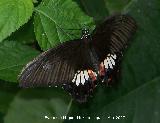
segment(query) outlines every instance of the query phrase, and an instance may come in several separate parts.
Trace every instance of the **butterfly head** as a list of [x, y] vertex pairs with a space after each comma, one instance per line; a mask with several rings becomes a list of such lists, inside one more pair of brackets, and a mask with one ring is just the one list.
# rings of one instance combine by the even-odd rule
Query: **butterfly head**
[[82, 34], [81, 39], [88, 39], [90, 37], [90, 33], [88, 28], [83, 28], [82, 30]]

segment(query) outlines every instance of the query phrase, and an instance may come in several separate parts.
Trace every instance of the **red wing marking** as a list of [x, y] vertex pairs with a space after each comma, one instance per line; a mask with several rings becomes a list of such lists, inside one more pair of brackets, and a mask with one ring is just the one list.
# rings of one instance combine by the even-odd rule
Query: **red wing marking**
[[92, 81], [98, 80], [97, 79], [96, 73], [91, 70], [88, 70], [89, 77], [90, 77]]
[[102, 61], [99, 67], [99, 75], [101, 76], [105, 76], [105, 67], [103, 63]]

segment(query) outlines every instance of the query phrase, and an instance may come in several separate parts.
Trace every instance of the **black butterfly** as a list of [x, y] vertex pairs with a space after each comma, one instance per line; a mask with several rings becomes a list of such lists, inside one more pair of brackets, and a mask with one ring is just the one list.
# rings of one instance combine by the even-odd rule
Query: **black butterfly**
[[118, 70], [119, 62], [122, 56], [123, 51], [127, 46], [131, 37], [135, 32], [137, 27], [135, 22], [133, 18], [127, 15], [115, 15], [108, 18], [100, 25], [96, 27], [92, 34], [90, 34], [88, 29], [82, 29], [82, 35], [81, 39], [77, 39], [65, 42], [57, 47], [48, 50], [39, 55], [39, 56], [29, 63], [27, 65], [22, 71], [19, 78], [21, 88], [22, 87], [43, 87], [62, 86], [66, 90], [79, 102], [86, 102], [87, 98], [93, 91], [99, 81], [106, 83], [108, 83], [111, 81], [112, 77]]

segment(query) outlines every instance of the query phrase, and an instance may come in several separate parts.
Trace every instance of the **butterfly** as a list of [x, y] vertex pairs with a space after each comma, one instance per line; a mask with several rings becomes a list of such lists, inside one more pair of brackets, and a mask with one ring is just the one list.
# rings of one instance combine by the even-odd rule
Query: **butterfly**
[[102, 23], [96, 27], [92, 34], [89, 33], [89, 29], [82, 29], [82, 34], [81, 38], [73, 40], [67, 41], [54, 48], [52, 48], [42, 53], [32, 61], [27, 64], [24, 68], [20, 74], [18, 79], [21, 87], [27, 88], [32, 87], [49, 87], [58, 86], [63, 87], [66, 91], [70, 93], [74, 99], [81, 103], [86, 102], [89, 95], [91, 95], [96, 87], [98, 83], [110, 83], [115, 75], [119, 70], [119, 64], [122, 58], [124, 50], [126, 49], [129, 43], [131, 38], [136, 31], [137, 27], [135, 20], [131, 16], [123, 14], [118, 14], [109, 17]]

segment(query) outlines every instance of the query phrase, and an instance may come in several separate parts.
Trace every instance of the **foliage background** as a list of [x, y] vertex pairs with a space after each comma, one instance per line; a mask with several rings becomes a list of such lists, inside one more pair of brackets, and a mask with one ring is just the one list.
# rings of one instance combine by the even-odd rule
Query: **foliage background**
[[[160, 123], [160, 117], [160, 59], [160, 1], [158, 0], [84, 0], [37, 0], [0, 0], [0, 123], [50, 123], [75, 122], [75, 120], [48, 120], [44, 118], [45, 114], [49, 117], [62, 115], [75, 116], [92, 116], [91, 120], [86, 119], [80, 120], [76, 120], [76, 122], [84, 122], [119, 123]], [[18, 87], [17, 77], [23, 67], [43, 50], [53, 47], [61, 43], [81, 36], [81, 31], [73, 30], [68, 29], [81, 29], [85, 24], [93, 29], [95, 25], [101, 22], [108, 16], [116, 12], [127, 13], [137, 20], [138, 29], [131, 46], [129, 48], [124, 55], [123, 63], [121, 67], [122, 71], [121, 79], [118, 86], [110, 88], [102, 87], [98, 87], [94, 93], [94, 95], [87, 103], [82, 105], [72, 101], [70, 96], [64, 92], [61, 88], [56, 88], [22, 89]], [[118, 121], [112, 118], [117, 115], [118, 116], [125, 115], [126, 117]], [[97, 116], [100, 116], [100, 120], [93, 119]], [[111, 119], [106, 117], [111, 116]]]

